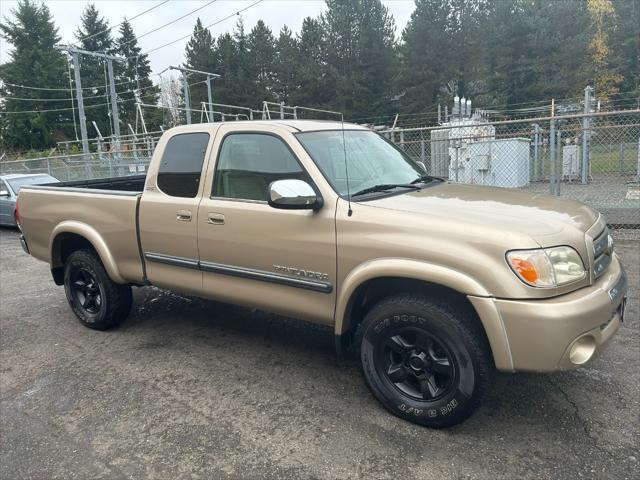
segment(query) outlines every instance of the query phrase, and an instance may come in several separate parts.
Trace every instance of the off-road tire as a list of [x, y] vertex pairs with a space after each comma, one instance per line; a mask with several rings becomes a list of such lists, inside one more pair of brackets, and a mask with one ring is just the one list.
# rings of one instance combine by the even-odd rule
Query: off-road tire
[[[379, 302], [367, 313], [359, 331], [362, 368], [367, 383], [374, 396], [392, 413], [411, 422], [435, 428], [449, 427], [465, 420], [478, 408], [484, 395], [492, 383], [495, 368], [486, 336], [472, 312], [455, 306], [452, 301], [434, 299], [420, 294], [401, 294], [388, 297]], [[426, 343], [429, 347], [420, 349], [416, 345]], [[410, 358], [405, 364], [402, 358]]]
[[96, 253], [91, 250], [79, 250], [72, 253], [65, 262], [64, 275], [64, 283], [65, 293], [70, 306], [76, 316], [83, 325], [91, 329], [104, 330], [114, 327], [123, 321], [128, 315], [131, 309], [132, 301], [131, 286], [114, 283], [109, 277]]

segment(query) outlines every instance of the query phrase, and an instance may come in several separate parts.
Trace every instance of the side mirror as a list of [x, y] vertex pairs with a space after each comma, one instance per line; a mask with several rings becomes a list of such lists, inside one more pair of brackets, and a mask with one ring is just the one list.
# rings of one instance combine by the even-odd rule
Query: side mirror
[[291, 179], [279, 180], [272, 182], [269, 186], [269, 191], [268, 202], [271, 207], [282, 209], [311, 209], [315, 210], [321, 208], [323, 204], [322, 197], [319, 197], [310, 185], [302, 180]]
[[1, 190], [0, 191], [0, 197], [10, 197], [10, 195], [8, 191], [4, 189], [3, 189]]

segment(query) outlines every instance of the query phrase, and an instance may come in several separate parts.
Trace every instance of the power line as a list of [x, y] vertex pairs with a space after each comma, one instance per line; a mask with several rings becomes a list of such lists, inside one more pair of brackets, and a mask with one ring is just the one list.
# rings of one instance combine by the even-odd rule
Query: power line
[[[35, 110], [9, 111], [3, 112], [1, 114], [14, 114], [35, 113], [42, 113], [55, 112], [77, 110], [79, 107], [70, 107], [68, 108], [53, 109]], [[103, 104], [90, 105], [84, 107], [85, 109], [102, 107], [110, 105], [107, 103], [101, 103]], [[135, 101], [135, 97], [134, 99], [129, 99], [121, 100], [120, 103], [126, 103]]]
[[153, 33], [181, 20], [194, 13], [216, 2], [218, 0], [212, 0], [207, 3], [167, 23], [149, 31], [127, 42], [121, 44], [118, 46], [123, 46], [138, 40], [148, 35]]
[[[102, 34], [110, 31], [117, 27], [121, 26], [126, 20], [104, 30], [82, 38], [77, 40], [76, 43], [85, 41], [86, 40]], [[128, 21], [131, 21], [159, 7], [169, 2], [171, 0], [165, 0], [160, 3], [130, 18]]]
[[[204, 28], [210, 28], [231, 18], [240, 14], [240, 13], [245, 11], [260, 3], [265, 0], [258, 0], [252, 4], [229, 15], [217, 21], [205, 26]], [[147, 51], [134, 56], [128, 57], [129, 58], [134, 58], [151, 53], [168, 46], [190, 37], [192, 35], [189, 34], [159, 46]]]

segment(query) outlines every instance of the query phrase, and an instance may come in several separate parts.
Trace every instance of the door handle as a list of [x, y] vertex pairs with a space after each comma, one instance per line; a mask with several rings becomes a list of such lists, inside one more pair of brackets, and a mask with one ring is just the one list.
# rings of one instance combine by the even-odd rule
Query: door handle
[[223, 225], [225, 222], [225, 217], [223, 214], [215, 213], [209, 213], [208, 215], [208, 219], [207, 223], [209, 224], [218, 225]]
[[192, 220], [192, 215], [190, 211], [186, 210], [178, 210], [176, 213], [176, 219], [179, 221], [184, 221], [188, 222]]

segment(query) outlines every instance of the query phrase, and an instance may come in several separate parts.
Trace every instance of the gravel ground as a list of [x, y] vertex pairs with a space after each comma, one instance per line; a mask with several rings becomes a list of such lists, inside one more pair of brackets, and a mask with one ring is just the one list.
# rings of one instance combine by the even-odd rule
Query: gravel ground
[[616, 247], [628, 269], [630, 285], [627, 319], [609, 349], [590, 366], [577, 371], [548, 375], [500, 375], [484, 406], [466, 423], [443, 432], [408, 424], [384, 411], [369, 393], [360, 374], [356, 357], [339, 366], [334, 359], [331, 331], [310, 324], [237, 307], [179, 296], [152, 288], [136, 288], [134, 311], [126, 323], [111, 332], [94, 332], [79, 325], [68, 308], [62, 288], [53, 285], [47, 266], [22, 253], [14, 230], [0, 230], [0, 476], [7, 479], [96, 478], [210, 479], [315, 478], [321, 479], [476, 478], [499, 479], [636, 478], [639, 467], [640, 338], [639, 325], [640, 242], [620, 239]]

